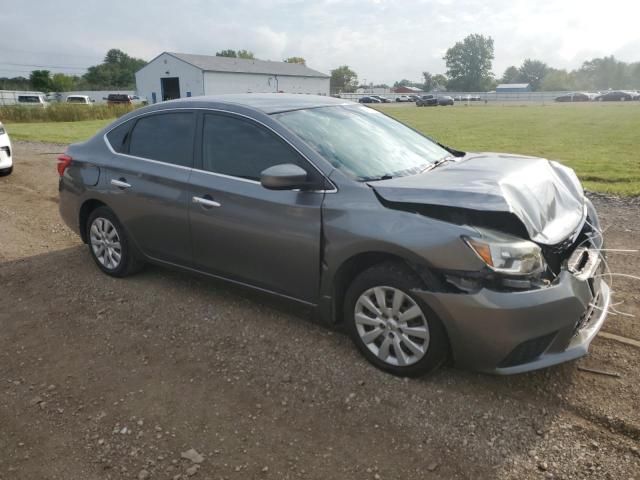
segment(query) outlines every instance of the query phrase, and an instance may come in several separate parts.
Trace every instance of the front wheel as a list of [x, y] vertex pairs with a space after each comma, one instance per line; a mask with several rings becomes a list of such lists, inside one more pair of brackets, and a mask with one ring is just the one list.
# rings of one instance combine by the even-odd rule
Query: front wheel
[[7, 176], [11, 174], [13, 170], [13, 166], [10, 167], [5, 169], [0, 170], [0, 176]]
[[433, 311], [418, 297], [411, 291], [422, 286], [420, 280], [412, 271], [402, 264], [384, 263], [370, 268], [359, 275], [350, 286], [345, 297], [344, 315], [351, 337], [357, 347], [367, 360], [380, 369], [399, 376], [417, 376], [430, 372], [444, 363], [448, 355], [448, 340], [443, 326]]

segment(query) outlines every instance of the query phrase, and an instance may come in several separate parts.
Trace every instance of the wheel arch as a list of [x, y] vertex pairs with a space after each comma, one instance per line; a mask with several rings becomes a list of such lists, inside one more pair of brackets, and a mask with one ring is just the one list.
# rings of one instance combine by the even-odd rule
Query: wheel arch
[[418, 265], [407, 258], [395, 253], [380, 251], [368, 251], [355, 254], [344, 260], [336, 269], [331, 279], [331, 285], [330, 294], [332, 298], [330, 314], [330, 322], [337, 324], [342, 324], [344, 320], [343, 315], [343, 304], [347, 288], [356, 277], [358, 275], [367, 269], [379, 264], [388, 262], [397, 263], [402, 265], [414, 272], [421, 282], [420, 287], [424, 288], [433, 287], [433, 282], [437, 281], [436, 276], [431, 273], [427, 267]]
[[108, 207], [105, 203], [99, 200], [95, 199], [89, 199], [84, 201], [80, 208], [79, 213], [79, 223], [80, 235], [83, 243], [88, 243], [87, 234], [87, 223], [88, 219], [91, 214], [96, 208], [103, 207]]

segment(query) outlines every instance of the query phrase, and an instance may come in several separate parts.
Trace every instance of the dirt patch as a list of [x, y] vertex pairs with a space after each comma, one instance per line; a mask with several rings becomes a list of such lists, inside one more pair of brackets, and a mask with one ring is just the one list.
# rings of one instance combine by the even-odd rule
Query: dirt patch
[[[0, 325], [0, 479], [137, 479], [356, 478], [360, 479], [437, 478], [634, 478], [640, 470], [640, 377], [637, 348], [601, 338], [595, 339], [590, 357], [541, 372], [506, 378], [475, 374], [448, 368], [420, 380], [401, 380], [379, 372], [362, 360], [346, 337], [310, 320], [309, 312], [267, 297], [203, 278], [153, 267], [130, 279], [116, 280], [99, 273], [79, 239], [63, 226], [58, 214], [55, 156], [63, 147], [17, 142], [15, 174], [0, 179], [0, 283], [3, 296]], [[636, 248], [640, 245], [639, 206], [633, 201], [598, 196], [594, 198], [607, 230], [609, 248]], [[618, 310], [640, 316], [639, 284], [621, 277], [614, 284]], [[620, 315], [609, 317], [605, 330], [640, 340], [638, 320]], [[610, 254], [612, 270], [631, 274], [640, 272], [638, 255]], [[577, 371], [577, 364], [619, 373], [620, 379]]]

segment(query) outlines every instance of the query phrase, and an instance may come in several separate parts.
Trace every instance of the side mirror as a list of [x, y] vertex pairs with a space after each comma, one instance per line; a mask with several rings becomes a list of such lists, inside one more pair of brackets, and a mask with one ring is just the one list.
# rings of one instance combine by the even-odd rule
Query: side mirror
[[268, 168], [261, 172], [260, 182], [263, 187], [272, 190], [290, 190], [303, 187], [307, 180], [307, 172], [296, 164], [280, 164]]

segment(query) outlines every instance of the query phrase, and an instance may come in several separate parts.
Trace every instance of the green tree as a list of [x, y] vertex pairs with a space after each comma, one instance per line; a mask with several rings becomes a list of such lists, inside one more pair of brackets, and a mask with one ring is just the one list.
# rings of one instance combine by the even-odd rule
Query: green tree
[[250, 51], [246, 50], [239, 50], [237, 53], [238, 58], [247, 59], [255, 59], [254, 53]]
[[502, 83], [518, 83], [520, 80], [520, 72], [518, 68], [514, 66], [509, 66], [505, 71], [500, 81]]
[[30, 80], [24, 77], [23, 76], [10, 78], [8, 77], [0, 77], [0, 90], [28, 90], [32, 88]]
[[216, 51], [216, 56], [222, 57], [226, 57], [237, 58], [238, 55], [237, 55], [236, 51], [231, 49], [226, 49], [228, 50], [224, 50], [217, 52]]
[[448, 87], [448, 79], [445, 75], [441, 74], [435, 74], [432, 78], [434, 84], [434, 88], [432, 88], [436, 91], [446, 91]]
[[539, 90], [542, 81], [550, 68], [542, 61], [529, 59], [525, 59], [522, 65], [519, 69], [519, 73], [520, 75], [519, 80], [524, 83], [529, 83], [534, 91]]
[[424, 81], [423, 84], [423, 90], [428, 92], [434, 90], [434, 86], [433, 76], [430, 72], [424, 71], [422, 73]]
[[357, 74], [346, 65], [343, 65], [331, 71], [330, 88], [332, 92], [353, 92], [356, 88], [358, 84], [358, 79]]
[[590, 89], [605, 89], [638, 88], [632, 86], [629, 65], [624, 62], [619, 62], [613, 55], [606, 57], [593, 59], [589, 61], [585, 61], [576, 74], [579, 79], [581, 84]]
[[574, 76], [563, 69], [557, 69], [549, 68], [545, 76], [542, 80], [539, 89], [542, 91], [552, 91], [575, 90], [576, 86]]
[[105, 88], [132, 88], [135, 84], [135, 72], [142, 68], [147, 62], [143, 60], [132, 57], [120, 50], [116, 49], [112, 49], [108, 51], [102, 64], [90, 67], [87, 72], [83, 77], [91, 87], [96, 89]]
[[30, 75], [29, 79], [31, 86], [34, 90], [46, 92], [50, 90], [51, 80], [50, 71], [46, 70], [33, 70]]
[[462, 41], [449, 48], [443, 58], [447, 65], [448, 89], [462, 91], [485, 91], [492, 81], [491, 67], [494, 56], [494, 43], [492, 38], [477, 34], [471, 34]]
[[290, 57], [284, 60], [284, 62], [289, 63], [294, 63], [299, 64], [306, 65], [306, 60], [302, 57], [292, 56], [294, 57]]
[[61, 73], [56, 73], [51, 77], [50, 87], [51, 91], [58, 92], [65, 92], [73, 90], [76, 82], [77, 77], [72, 76]]
[[412, 85], [412, 83], [410, 80], [406, 79], [402, 79], [402, 80], [394, 82], [394, 87], [407, 87]]

